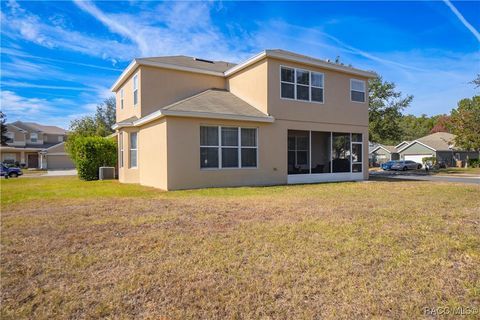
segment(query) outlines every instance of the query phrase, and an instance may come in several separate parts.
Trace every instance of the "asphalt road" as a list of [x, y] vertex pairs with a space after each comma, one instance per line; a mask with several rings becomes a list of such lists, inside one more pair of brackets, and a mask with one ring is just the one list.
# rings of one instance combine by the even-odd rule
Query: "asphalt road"
[[381, 171], [375, 172], [370, 172], [371, 179], [380, 178], [406, 180], [429, 181], [449, 182], [460, 183], [476, 184], [480, 184], [480, 176], [456, 176], [448, 175], [450, 176], [440, 175], [435, 175], [423, 173], [415, 172], [403, 172]]

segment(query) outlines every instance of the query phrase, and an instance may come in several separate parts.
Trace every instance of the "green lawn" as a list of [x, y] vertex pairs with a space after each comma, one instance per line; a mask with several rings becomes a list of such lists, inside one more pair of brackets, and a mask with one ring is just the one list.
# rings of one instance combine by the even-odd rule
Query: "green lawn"
[[463, 174], [474, 175], [478, 175], [480, 178], [480, 168], [474, 168], [470, 167], [468, 168], [449, 168], [439, 169], [436, 173], [444, 175], [446, 174], [448, 175]]
[[[218, 319], [378, 318], [411, 319], [427, 318], [423, 308], [446, 307], [479, 308], [480, 301], [480, 186], [410, 181], [323, 184], [253, 188], [232, 188], [166, 192], [140, 186], [120, 184], [116, 181], [83, 182], [74, 177], [59, 178], [22, 178], [1, 181], [2, 230], [1, 237], [1, 319], [128, 318]], [[470, 314], [465, 318], [478, 319], [479, 315]]]

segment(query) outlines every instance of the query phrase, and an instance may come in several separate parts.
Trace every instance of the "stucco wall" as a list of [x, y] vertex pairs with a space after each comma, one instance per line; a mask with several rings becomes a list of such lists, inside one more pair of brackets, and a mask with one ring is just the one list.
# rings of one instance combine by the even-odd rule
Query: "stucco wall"
[[[123, 167], [119, 167], [118, 170], [119, 178], [120, 182], [129, 183], [140, 183], [139, 172], [139, 168], [130, 168], [130, 151], [129, 153], [130, 145], [130, 132], [139, 132], [138, 128], [124, 128], [119, 132], [123, 132], [124, 159], [124, 163]], [[137, 163], [140, 164], [141, 158], [137, 155]], [[138, 134], [137, 137], [139, 140], [137, 145], [140, 149], [140, 139]]]
[[142, 71], [141, 76], [142, 89], [141, 94], [141, 115], [144, 116], [156, 111], [160, 108], [181, 100], [192, 96], [208, 89], [214, 88], [225, 89], [225, 79], [222, 77], [210, 75], [187, 72], [168, 69], [140, 66]]
[[[138, 68], [123, 84], [115, 93], [116, 101], [116, 121], [119, 122], [133, 116], [140, 117], [141, 115], [140, 109], [141, 99], [141, 75], [142, 69]], [[138, 73], [138, 102], [137, 106], [134, 106], [133, 101], [133, 77]], [[124, 91], [124, 107], [125, 108], [121, 109], [121, 92], [122, 88]]]
[[[169, 117], [167, 121], [168, 157], [168, 190], [194, 188], [229, 186], [287, 184], [287, 135], [289, 129], [298, 130], [330, 131], [339, 132], [354, 132], [363, 134], [363, 178], [368, 179], [368, 128], [359, 126], [323, 124], [319, 123], [288, 121], [276, 121], [275, 123], [267, 124], [246, 122]], [[247, 127], [258, 127], [258, 168], [230, 169], [200, 169], [200, 125], [217, 125]]]
[[141, 159], [139, 163], [139, 182], [143, 185], [164, 189], [168, 189], [167, 182], [167, 124], [165, 119], [160, 119], [143, 126], [142, 126], [139, 132], [139, 159]]
[[[276, 119], [287, 120], [312, 121], [335, 124], [357, 125], [368, 126], [368, 94], [365, 103], [350, 102], [350, 79], [366, 80], [366, 90], [368, 93], [367, 78], [362, 77], [296, 63], [282, 61], [270, 58], [268, 61], [268, 113], [275, 117]], [[280, 70], [281, 66], [299, 68], [311, 71], [320, 72], [324, 74], [324, 103], [306, 102], [283, 99], [280, 96]]]
[[267, 100], [268, 94], [268, 71], [267, 60], [264, 59], [241, 71], [236, 73], [227, 79], [227, 89], [234, 94], [261, 111], [266, 114], [268, 114], [268, 110], [267, 108], [268, 104]]

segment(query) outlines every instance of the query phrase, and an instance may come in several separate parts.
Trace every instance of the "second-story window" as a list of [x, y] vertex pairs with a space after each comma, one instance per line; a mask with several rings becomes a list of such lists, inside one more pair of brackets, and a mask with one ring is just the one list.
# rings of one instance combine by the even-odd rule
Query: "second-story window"
[[364, 103], [366, 98], [366, 82], [362, 80], [352, 79], [350, 80], [351, 100], [353, 102], [359, 102]]
[[34, 143], [36, 143], [38, 140], [38, 134], [36, 133], [30, 133], [30, 141]]
[[120, 107], [123, 111], [124, 107], [124, 89], [121, 89], [120, 94]]
[[138, 103], [138, 74], [133, 77], [133, 103], [135, 107]]
[[285, 67], [281, 67], [281, 97], [283, 98], [303, 101], [324, 103], [324, 77], [323, 73], [315, 72], [307, 70]]
[[10, 143], [14, 142], [14, 132], [7, 132], [5, 135], [7, 139], [7, 141], [5, 142]]

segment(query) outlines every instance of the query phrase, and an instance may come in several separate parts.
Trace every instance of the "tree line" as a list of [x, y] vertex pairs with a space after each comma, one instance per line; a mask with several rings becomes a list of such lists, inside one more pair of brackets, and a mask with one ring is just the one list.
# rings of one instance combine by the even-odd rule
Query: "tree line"
[[[403, 96], [401, 92], [396, 91], [396, 85], [392, 82], [384, 81], [380, 75], [369, 81], [369, 141], [389, 145], [395, 145], [403, 141], [410, 141], [435, 132], [449, 132], [456, 135], [455, 140], [456, 146], [467, 150], [480, 151], [480, 96], [476, 95], [470, 98], [466, 98], [462, 99], [457, 103], [457, 107], [452, 109], [450, 114], [445, 114], [430, 116], [424, 114], [420, 116], [416, 116], [402, 113], [410, 106], [413, 99], [412, 95]], [[476, 88], [480, 88], [480, 75], [478, 75], [471, 83]]]

